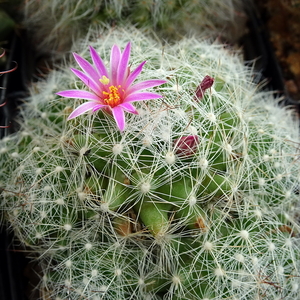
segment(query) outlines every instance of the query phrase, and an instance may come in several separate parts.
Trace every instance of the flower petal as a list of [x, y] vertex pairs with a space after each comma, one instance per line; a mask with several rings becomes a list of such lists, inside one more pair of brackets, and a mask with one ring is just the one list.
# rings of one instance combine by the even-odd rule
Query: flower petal
[[112, 48], [111, 52], [110, 63], [110, 73], [111, 85], [117, 85], [117, 82], [118, 68], [121, 56], [121, 52], [118, 46], [114, 45]]
[[161, 85], [167, 82], [168, 81], [163, 80], [155, 79], [157, 80], [153, 79], [155, 80], [149, 80], [138, 83], [131, 87], [127, 89], [128, 94], [130, 94], [138, 91], [141, 90], [157, 86]]
[[112, 113], [116, 121], [117, 125], [121, 131], [123, 131], [125, 127], [125, 116], [123, 108], [119, 106], [114, 106], [116, 107], [112, 108]]
[[118, 105], [121, 107], [126, 111], [130, 113], [137, 114], [138, 114], [138, 113], [135, 107], [129, 102], [120, 104]]
[[90, 63], [86, 60], [77, 54], [75, 53], [73, 53], [73, 55], [76, 61], [83, 71], [87, 74], [96, 82], [99, 80], [99, 76], [98, 73]]
[[95, 102], [90, 101], [92, 102], [87, 102], [82, 104], [75, 109], [69, 116], [67, 119], [68, 120], [72, 119], [79, 116], [79, 115], [83, 114], [88, 111], [92, 109], [97, 105], [99, 105]]
[[107, 105], [97, 104], [96, 104], [93, 109], [93, 112], [97, 112], [96, 111], [105, 107], [109, 107]]
[[156, 93], [146, 92], [142, 92], [140, 93], [136, 93], [128, 95], [124, 100], [123, 103], [133, 102], [138, 101], [154, 99], [160, 98], [164, 97], [161, 95]]
[[126, 46], [123, 52], [119, 63], [117, 77], [117, 84], [123, 85], [123, 82], [127, 73], [128, 64], [130, 55], [131, 47], [130, 41]]
[[94, 80], [84, 73], [76, 69], [71, 68], [71, 70], [78, 78], [82, 80], [84, 84], [90, 88], [93, 92], [99, 95], [100, 93], [101, 95], [101, 90], [99, 86], [101, 84], [99, 81], [99, 85], [94, 82]]
[[102, 78], [102, 76], [106, 76], [108, 79], [108, 73], [106, 68], [101, 58], [96, 51], [91, 45], [90, 48], [90, 54], [99, 76], [99, 78]]
[[63, 91], [56, 93], [56, 94], [63, 97], [70, 98], [83, 99], [95, 101], [101, 101], [101, 99], [96, 95], [90, 92], [81, 90], [65, 90], [67, 91]]
[[146, 61], [142, 62], [128, 77], [124, 86], [126, 87], [124, 88], [128, 88], [133, 82], [141, 72], [143, 67], [146, 62]]

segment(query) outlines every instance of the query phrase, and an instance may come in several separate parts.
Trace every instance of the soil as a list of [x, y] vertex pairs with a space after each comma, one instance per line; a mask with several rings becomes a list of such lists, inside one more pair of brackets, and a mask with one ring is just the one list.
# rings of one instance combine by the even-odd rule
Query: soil
[[270, 41], [273, 47], [275, 55], [280, 65], [287, 94], [291, 98], [296, 102], [300, 104], [300, 0], [255, 0], [256, 4], [258, 8], [263, 21], [268, 32]]

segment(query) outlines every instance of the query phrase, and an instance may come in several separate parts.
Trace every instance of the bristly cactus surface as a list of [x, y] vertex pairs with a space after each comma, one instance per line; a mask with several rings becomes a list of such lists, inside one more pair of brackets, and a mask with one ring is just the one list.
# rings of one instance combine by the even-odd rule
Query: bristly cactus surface
[[[197, 300], [212, 299], [299, 299], [300, 269], [299, 226], [296, 222], [300, 176], [298, 123], [293, 117], [293, 110], [277, 107], [272, 93], [260, 91], [252, 81], [252, 72], [242, 65], [238, 56], [222, 46], [195, 39], [185, 39], [172, 46], [162, 46], [133, 28], [111, 30], [102, 34], [90, 32], [91, 41], [84, 41], [73, 50], [89, 60], [88, 44], [93, 46], [105, 62], [109, 61], [110, 48], [116, 43], [122, 50], [130, 40], [133, 46], [130, 61], [132, 69], [143, 61], [147, 61], [138, 80], [158, 78], [168, 80], [166, 84], [152, 89], [165, 97], [137, 104], [138, 114], [126, 114], [126, 127], [121, 133], [112, 117], [104, 111], [82, 115], [67, 122], [67, 116], [84, 101], [58, 97], [55, 92], [84, 87], [70, 71], [71, 64], [50, 73], [46, 80], [33, 85], [28, 103], [21, 107], [20, 131], [0, 140], [1, 186], [1, 207], [3, 216], [20, 241], [28, 250], [38, 255], [44, 274], [40, 285], [41, 295], [50, 299], [104, 299], [108, 300], [131, 299]], [[214, 78], [214, 84], [199, 95], [199, 86], [204, 86], [209, 78]]]
[[199, 35], [213, 36], [216, 38], [224, 37], [233, 44], [244, 32], [241, 25], [247, 21], [243, 10], [244, 2], [237, 0], [135, 0], [87, 0], [83, 1], [73, 0], [67, 0], [53, 1], [43, 0], [39, 1], [33, 0], [28, 0], [24, 5], [24, 25], [29, 31], [37, 46], [39, 51], [53, 54], [53, 52], [63, 53], [69, 50], [71, 43], [79, 37], [84, 37], [90, 26], [102, 24], [101, 25], [107, 26], [107, 24], [120, 25], [125, 22], [138, 27], [147, 28], [153, 31], [161, 38], [169, 41], [181, 38], [186, 35], [190, 35], [194, 34]]

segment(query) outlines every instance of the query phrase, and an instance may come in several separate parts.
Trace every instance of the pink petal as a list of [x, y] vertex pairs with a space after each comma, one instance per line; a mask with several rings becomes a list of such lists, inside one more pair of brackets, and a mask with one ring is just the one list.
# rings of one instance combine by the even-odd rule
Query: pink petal
[[69, 116], [67, 120], [69, 120], [79, 116], [79, 115], [83, 114], [88, 111], [94, 108], [98, 104], [94, 102], [86, 102], [77, 107]]
[[142, 62], [128, 77], [124, 86], [126, 87], [124, 88], [128, 88], [133, 82], [141, 72], [143, 67], [146, 62], [146, 61]]
[[110, 73], [111, 85], [117, 85], [117, 82], [118, 68], [121, 56], [121, 52], [118, 46], [114, 45], [112, 48], [111, 52], [110, 63]]
[[135, 92], [141, 90], [157, 86], [161, 85], [167, 82], [168, 81], [162, 80], [158, 80], [160, 79], [155, 80], [149, 80], [138, 83], [128, 89], [127, 92], [130, 94]]
[[126, 111], [130, 113], [137, 114], [138, 114], [137, 110], [136, 109], [132, 104], [128, 102], [129, 103], [123, 103], [118, 105], [121, 107]]
[[56, 94], [63, 97], [70, 98], [82, 99], [96, 101], [101, 101], [101, 99], [96, 95], [90, 92], [81, 90], [65, 90], [67, 91], [63, 91], [56, 93]]
[[125, 78], [125, 76], [127, 73], [128, 64], [130, 55], [131, 46], [130, 41], [126, 46], [123, 52], [119, 63], [117, 77], [117, 83], [121, 85], [122, 85]]
[[93, 109], [93, 113], [94, 112], [105, 107], [108, 107], [108, 105], [96, 104]]
[[101, 90], [99, 86], [101, 84], [99, 81], [99, 84], [95, 83], [94, 80], [84, 73], [76, 69], [71, 68], [71, 70], [78, 78], [82, 80], [84, 84], [90, 88], [93, 92], [99, 95], [100, 93], [101, 95]]
[[160, 98], [163, 96], [161, 95], [156, 93], [146, 92], [140, 92], [142, 93], [137, 93], [131, 94], [124, 99], [123, 103], [133, 102], [138, 101], [154, 99]]
[[73, 55], [76, 61], [83, 71], [96, 82], [99, 80], [99, 76], [98, 73], [90, 63], [86, 60], [77, 54], [75, 53], [73, 53]]
[[117, 125], [121, 131], [123, 131], [125, 127], [125, 116], [123, 108], [119, 106], [114, 106], [116, 107], [112, 108], [112, 113], [116, 121]]
[[108, 73], [106, 68], [101, 58], [93, 47], [90, 46], [90, 54], [94, 64], [98, 73], [100, 79], [103, 75], [107, 77], [108, 77]]

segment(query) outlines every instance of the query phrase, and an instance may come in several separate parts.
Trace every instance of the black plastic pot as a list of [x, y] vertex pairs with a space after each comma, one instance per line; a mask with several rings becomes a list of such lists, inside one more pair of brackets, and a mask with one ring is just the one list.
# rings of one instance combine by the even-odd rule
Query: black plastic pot
[[11, 133], [17, 130], [17, 126], [14, 122], [14, 119], [17, 113], [17, 108], [27, 94], [27, 86], [33, 73], [34, 59], [34, 55], [27, 41], [25, 32], [21, 32], [19, 35], [13, 34], [9, 44], [5, 50], [6, 54], [4, 54], [8, 57], [5, 69], [3, 71], [13, 69], [17, 64], [17, 68], [15, 71], [4, 74], [0, 77], [0, 104], [7, 103], [0, 108], [0, 114], [1, 126], [10, 126], [6, 129], [1, 128], [0, 133], [0, 138], [7, 134]]
[[274, 50], [270, 41], [270, 37], [265, 25], [259, 14], [258, 10], [254, 4], [250, 4], [246, 7], [248, 18], [248, 32], [241, 40], [241, 45], [243, 48], [244, 57], [246, 61], [253, 62], [255, 70], [259, 73], [258, 83], [266, 79], [266, 84], [265, 88], [269, 90], [273, 90], [278, 96], [282, 97], [280, 104], [287, 106], [294, 106], [296, 110], [300, 113], [300, 106], [299, 101], [294, 101], [290, 96], [284, 83], [283, 74], [280, 66], [275, 55]]
[[22, 252], [15, 251], [12, 242], [13, 236], [7, 234], [6, 228], [2, 228], [0, 235], [0, 263], [1, 267], [0, 272], [0, 300], [27, 300], [26, 296], [26, 290], [28, 282], [27, 278], [24, 275], [23, 271], [28, 263], [28, 261], [25, 257]]
[[[10, 126], [7, 128], [0, 128], [0, 138], [17, 130], [19, 126], [13, 121], [18, 111], [17, 107], [21, 104], [23, 100], [27, 95], [27, 84], [31, 77], [34, 64], [34, 56], [29, 46], [26, 41], [26, 33], [23, 32], [19, 35], [13, 34], [5, 52], [7, 58], [6, 65], [1, 71], [13, 69], [17, 64], [17, 70], [4, 74], [0, 78], [0, 104], [7, 103], [0, 108], [0, 126]], [[0, 228], [0, 300], [27, 300], [26, 291], [28, 283], [28, 279], [24, 276], [24, 271], [29, 261], [25, 256], [22, 249], [15, 247], [12, 234], [8, 234], [8, 231], [3, 224]]]

